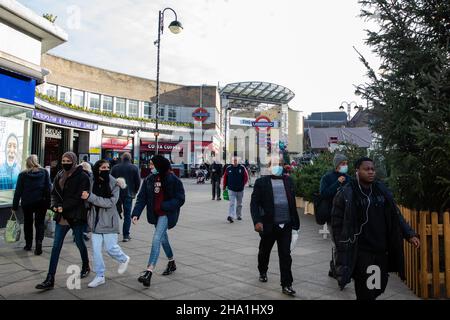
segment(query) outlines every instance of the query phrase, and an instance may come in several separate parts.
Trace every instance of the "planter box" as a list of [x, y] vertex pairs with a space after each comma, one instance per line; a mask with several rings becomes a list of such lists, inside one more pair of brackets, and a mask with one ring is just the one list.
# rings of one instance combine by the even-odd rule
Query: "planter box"
[[305, 201], [305, 214], [315, 215], [314, 214], [314, 204], [311, 202]]
[[304, 202], [303, 197], [296, 197], [296, 207], [299, 208], [304, 208], [305, 206]]

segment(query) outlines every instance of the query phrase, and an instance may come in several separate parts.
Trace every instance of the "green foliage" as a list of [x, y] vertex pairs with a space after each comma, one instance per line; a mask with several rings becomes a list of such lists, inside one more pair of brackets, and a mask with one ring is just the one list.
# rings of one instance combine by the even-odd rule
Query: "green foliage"
[[43, 17], [52, 23], [54, 23], [56, 21], [57, 17], [58, 16], [54, 16], [53, 14], [52, 14], [47, 13], [43, 14]]
[[[90, 113], [102, 116], [110, 117], [142, 122], [155, 123], [155, 119], [151, 118], [132, 117], [124, 115], [117, 114], [110, 112], [106, 112], [98, 110], [93, 110], [86, 107], [77, 106], [63, 101], [59, 101], [57, 98], [48, 96], [47, 95], [36, 92], [36, 96], [40, 98], [53, 104], [72, 109], [73, 110]], [[159, 124], [173, 126], [192, 128], [194, 127], [193, 123], [178, 122], [170, 121], [163, 121], [159, 120]]]
[[380, 144], [378, 152], [386, 161], [389, 186], [393, 189], [398, 202], [413, 209], [440, 211], [450, 208], [450, 52], [450, 1], [368, 0], [360, 1], [362, 8], [361, 17], [378, 23], [378, 30], [368, 32], [367, 43], [381, 59], [384, 73], [379, 75], [371, 68], [362, 55], [361, 60], [367, 68], [370, 82], [358, 87], [357, 91], [374, 106], [371, 112], [374, 121], [370, 128], [379, 135]]

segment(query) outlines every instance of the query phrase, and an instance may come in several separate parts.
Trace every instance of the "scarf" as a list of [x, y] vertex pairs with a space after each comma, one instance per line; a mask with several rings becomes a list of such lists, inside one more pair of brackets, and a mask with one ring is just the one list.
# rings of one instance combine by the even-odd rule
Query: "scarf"
[[66, 180], [74, 173], [78, 166], [77, 163], [77, 156], [72, 152], [65, 152], [62, 158], [67, 158], [71, 160], [72, 162], [72, 167], [69, 171], [65, 171], [63, 168], [63, 173], [59, 180], [59, 185], [61, 189], [62, 190], [63, 190]]

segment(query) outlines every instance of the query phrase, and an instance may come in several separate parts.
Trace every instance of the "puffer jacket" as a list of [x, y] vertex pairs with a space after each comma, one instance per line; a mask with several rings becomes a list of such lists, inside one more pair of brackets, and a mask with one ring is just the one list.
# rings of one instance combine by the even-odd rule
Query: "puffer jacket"
[[[164, 200], [161, 205], [162, 210], [167, 213], [168, 221], [168, 229], [172, 229], [176, 226], [180, 213], [180, 209], [185, 202], [185, 191], [182, 182], [174, 174], [169, 173], [165, 178]], [[158, 217], [154, 211], [154, 189], [155, 175], [149, 175], [144, 181], [138, 194], [135, 206], [133, 210], [132, 217], [137, 217], [139, 218], [144, 208], [147, 207], [147, 219], [150, 224], [157, 225]]]
[[[353, 273], [357, 258], [358, 246], [358, 237], [353, 236], [359, 232], [360, 226], [353, 195], [356, 191], [357, 186], [357, 182], [353, 180], [338, 191], [333, 202], [333, 207], [331, 215], [331, 224], [333, 240], [336, 246], [334, 259], [338, 284], [342, 290], [350, 282]], [[402, 237], [407, 240], [417, 235], [406, 222], [400, 212], [390, 192], [382, 183], [377, 181], [372, 185], [382, 193], [386, 200], [386, 206], [384, 207], [387, 225], [387, 238], [388, 272], [398, 272], [401, 279], [404, 279], [404, 257]]]
[[[92, 187], [91, 189], [89, 197], [86, 201], [90, 206], [88, 217], [88, 224], [92, 232], [98, 234], [108, 234], [119, 233], [120, 227], [119, 218], [119, 214], [117, 210], [116, 204], [119, 198], [120, 190], [126, 188], [125, 180], [121, 178], [116, 179], [110, 174], [110, 186], [112, 194], [112, 198], [105, 198], [95, 195], [92, 191]], [[95, 207], [99, 208], [98, 213]]]

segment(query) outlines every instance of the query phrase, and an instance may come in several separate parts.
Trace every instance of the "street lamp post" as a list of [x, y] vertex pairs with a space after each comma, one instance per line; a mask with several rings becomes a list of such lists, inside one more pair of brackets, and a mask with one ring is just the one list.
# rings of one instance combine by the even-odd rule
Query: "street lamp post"
[[344, 111], [345, 109], [344, 105], [348, 107], [347, 108], [348, 121], [350, 121], [351, 117], [351, 108], [353, 104], [355, 105], [354, 107], [355, 109], [359, 109], [357, 102], [353, 101], [349, 103], [350, 102], [343, 101], [345, 102], [341, 102], [341, 104], [339, 108], [340, 110]]
[[181, 24], [177, 19], [177, 14], [173, 9], [169, 8], [165, 8], [163, 11], [159, 11], [158, 34], [158, 39], [153, 43], [157, 45], [157, 67], [156, 90], [156, 102], [155, 131], [155, 139], [156, 149], [155, 154], [158, 155], [159, 153], [159, 147], [158, 143], [159, 133], [159, 113], [160, 93], [159, 95], [160, 83], [159, 79], [160, 77], [160, 50], [161, 36], [164, 30], [164, 14], [167, 9], [173, 12], [175, 16], [175, 20], [170, 23], [169, 28], [172, 33], [177, 34], [181, 32], [183, 28]]

